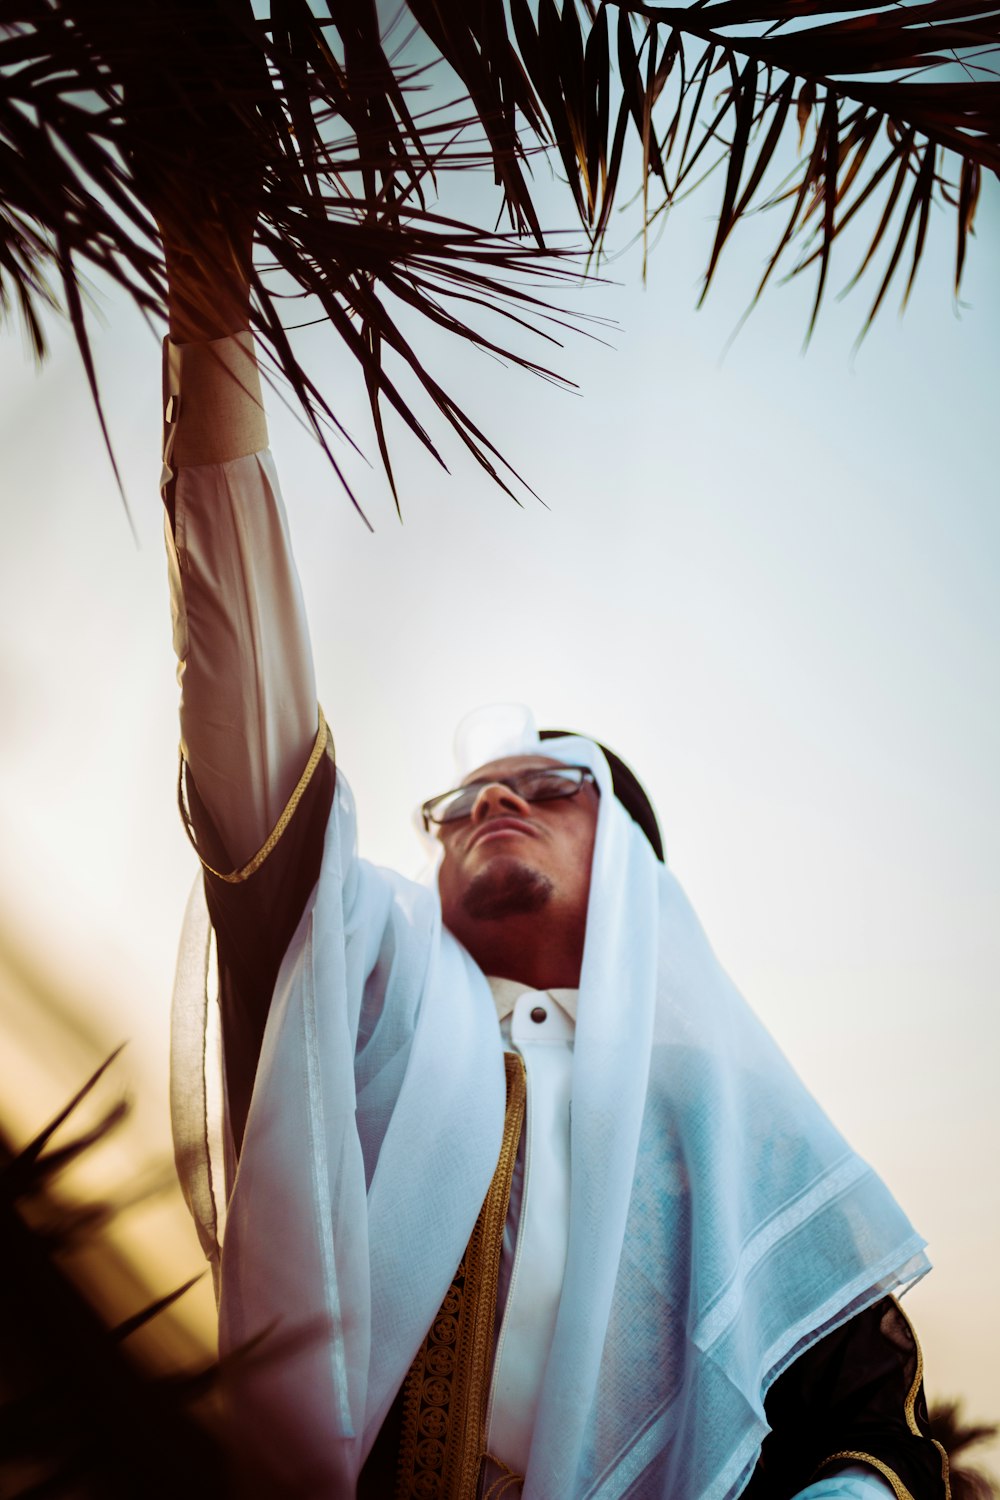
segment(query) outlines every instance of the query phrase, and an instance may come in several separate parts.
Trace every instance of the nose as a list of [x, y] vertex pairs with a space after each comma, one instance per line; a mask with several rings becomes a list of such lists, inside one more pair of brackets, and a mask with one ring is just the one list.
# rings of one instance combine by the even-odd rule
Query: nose
[[469, 817], [473, 825], [483, 822], [489, 818], [506, 814], [525, 818], [530, 817], [530, 805], [509, 787], [500, 782], [492, 782], [480, 788]]

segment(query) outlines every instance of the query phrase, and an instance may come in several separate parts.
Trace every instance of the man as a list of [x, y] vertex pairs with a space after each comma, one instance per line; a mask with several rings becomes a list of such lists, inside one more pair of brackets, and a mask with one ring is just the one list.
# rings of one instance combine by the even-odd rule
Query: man
[[220, 1291], [220, 1343], [235, 1356], [233, 1406], [247, 1463], [244, 1492], [326, 1497], [708, 1497], [946, 1497], [946, 1460], [926, 1435], [919, 1347], [892, 1294], [926, 1270], [921, 1243], [882, 1184], [842, 1141], [734, 992], [664, 862], [654, 813], [633, 775], [594, 742], [560, 732], [541, 740], [527, 716], [499, 712], [471, 724], [456, 782], [422, 810], [441, 851], [436, 890], [372, 868], [356, 856], [353, 811], [316, 698], [306, 624], [264, 425], [247, 317], [249, 244], [221, 234], [216, 254], [190, 254], [183, 216], [161, 212], [172, 296], [166, 367], [164, 494], [180, 676], [184, 795], [217, 941], [224, 1063], [224, 1192], [205, 1152], [199, 1007], [206, 929], [193, 902], [182, 956], [174, 1099], [179, 1163]]

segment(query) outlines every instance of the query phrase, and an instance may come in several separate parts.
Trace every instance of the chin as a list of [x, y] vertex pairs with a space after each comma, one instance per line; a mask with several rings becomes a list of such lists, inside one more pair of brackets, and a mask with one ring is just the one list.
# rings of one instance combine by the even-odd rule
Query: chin
[[498, 921], [510, 916], [530, 914], [544, 909], [553, 894], [554, 886], [550, 877], [526, 862], [511, 855], [503, 855], [493, 859], [470, 880], [461, 895], [459, 903], [464, 917], [477, 921]]

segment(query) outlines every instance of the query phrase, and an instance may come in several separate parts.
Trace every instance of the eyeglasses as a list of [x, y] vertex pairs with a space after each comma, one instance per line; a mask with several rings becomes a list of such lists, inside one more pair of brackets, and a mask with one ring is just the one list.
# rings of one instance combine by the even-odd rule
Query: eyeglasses
[[494, 785], [504, 786], [525, 802], [532, 803], [571, 797], [577, 794], [585, 784], [595, 785], [595, 777], [588, 767], [567, 765], [530, 769], [505, 776], [492, 777], [467, 784], [431, 798], [422, 804], [421, 813], [425, 830], [468, 819], [482, 788]]

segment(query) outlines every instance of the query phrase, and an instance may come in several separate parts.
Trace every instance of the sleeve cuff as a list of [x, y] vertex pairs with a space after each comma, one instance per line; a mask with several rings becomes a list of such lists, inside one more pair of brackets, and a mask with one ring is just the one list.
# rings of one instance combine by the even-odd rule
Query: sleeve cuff
[[252, 334], [248, 331], [206, 343], [177, 344], [164, 340], [164, 461], [169, 469], [225, 462], [264, 450], [269, 444]]

